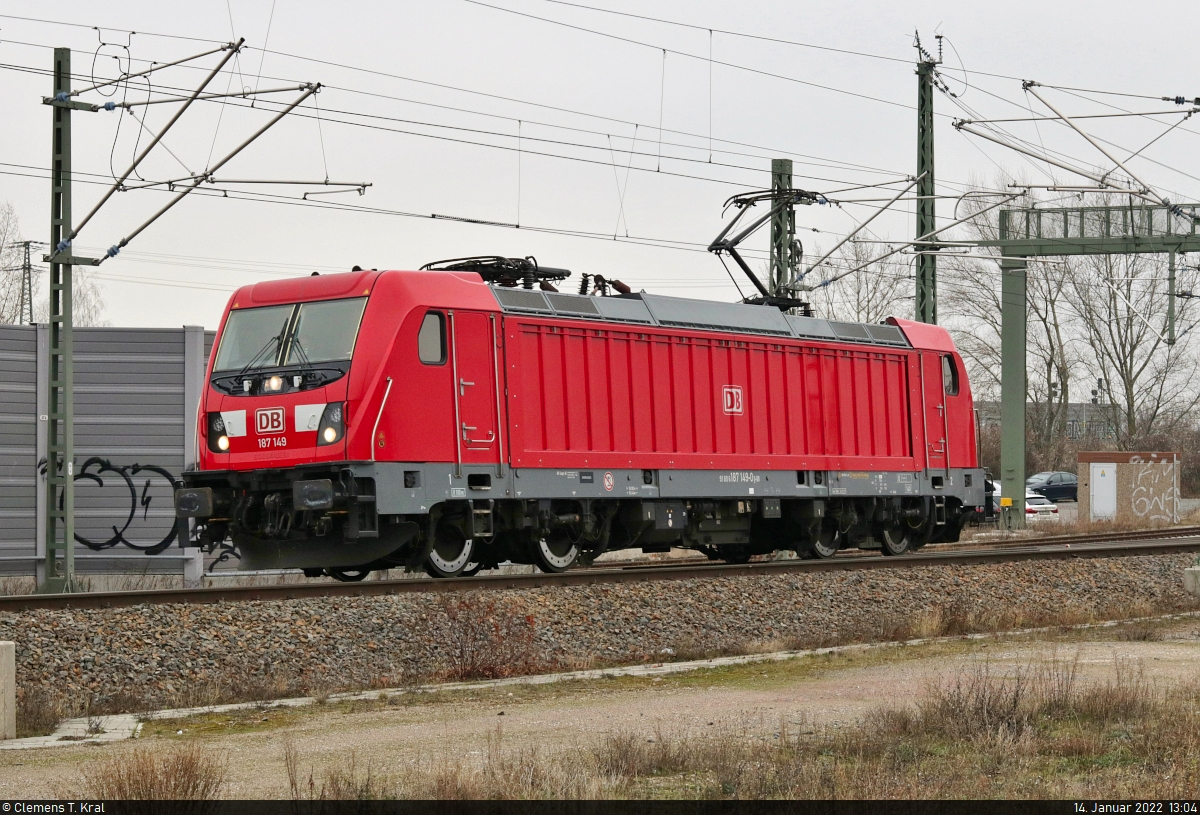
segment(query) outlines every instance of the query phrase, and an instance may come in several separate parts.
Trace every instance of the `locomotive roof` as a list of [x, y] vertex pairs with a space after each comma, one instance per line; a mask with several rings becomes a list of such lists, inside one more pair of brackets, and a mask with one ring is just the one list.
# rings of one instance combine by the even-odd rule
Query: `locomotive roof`
[[690, 299], [640, 293], [627, 295], [601, 297], [510, 288], [491, 287], [502, 310], [508, 313], [522, 313], [578, 319], [596, 319], [633, 324], [729, 331], [774, 336], [904, 347], [912, 347], [903, 331], [896, 326], [838, 321], [784, 314], [775, 307]]
[[[381, 271], [369, 271], [265, 281], [239, 288], [230, 299], [231, 309], [322, 299], [372, 291], [378, 277], [396, 275], [423, 293], [414, 295], [426, 304], [445, 306], [447, 298], [464, 308], [469, 301], [476, 308], [487, 308], [484, 304], [493, 298], [503, 312], [572, 319], [586, 319], [635, 325], [695, 329], [906, 348], [913, 347], [953, 351], [953, 342], [943, 328], [890, 317], [887, 324], [867, 324], [788, 315], [771, 306], [755, 305], [673, 297], [644, 293], [610, 296], [591, 296], [486, 285], [476, 273], [435, 271]], [[482, 291], [491, 291], [491, 299]]]

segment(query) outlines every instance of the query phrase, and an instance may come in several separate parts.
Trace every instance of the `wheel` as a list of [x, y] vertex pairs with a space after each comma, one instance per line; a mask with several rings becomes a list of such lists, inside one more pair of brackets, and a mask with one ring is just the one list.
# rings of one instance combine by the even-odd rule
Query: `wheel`
[[431, 576], [437, 578], [455, 577], [461, 574], [471, 562], [474, 551], [474, 539], [466, 537], [462, 530], [452, 524], [440, 523], [437, 528], [435, 543], [423, 565], [424, 570]]
[[909, 531], [903, 524], [898, 523], [883, 527], [878, 531], [881, 542], [882, 555], [893, 556], [901, 555], [909, 551], [911, 541]]
[[325, 574], [340, 582], [359, 582], [365, 579], [370, 573], [370, 569], [345, 569], [331, 568], [325, 570]]
[[826, 559], [835, 556], [841, 547], [841, 540], [836, 528], [821, 526], [806, 547], [803, 554], [807, 557], [813, 559]]
[[478, 574], [483, 568], [483, 564], [479, 561], [474, 561], [476, 562], [469, 563], [462, 571], [459, 576], [468, 577]]
[[579, 554], [578, 546], [564, 533], [557, 533], [551, 536], [542, 538], [531, 545], [536, 566], [543, 572], [550, 573], [560, 573], [565, 571], [573, 565], [577, 559]]

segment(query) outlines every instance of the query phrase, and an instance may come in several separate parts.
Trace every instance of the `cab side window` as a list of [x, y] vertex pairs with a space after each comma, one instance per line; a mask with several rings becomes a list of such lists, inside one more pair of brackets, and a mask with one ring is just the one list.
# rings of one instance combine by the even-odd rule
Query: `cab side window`
[[438, 312], [427, 312], [421, 325], [418, 337], [418, 355], [421, 363], [438, 365], [446, 363], [446, 343], [445, 316]]
[[959, 392], [959, 379], [957, 367], [952, 357], [945, 354], [942, 358], [943, 386], [945, 394], [951, 396], [956, 396]]

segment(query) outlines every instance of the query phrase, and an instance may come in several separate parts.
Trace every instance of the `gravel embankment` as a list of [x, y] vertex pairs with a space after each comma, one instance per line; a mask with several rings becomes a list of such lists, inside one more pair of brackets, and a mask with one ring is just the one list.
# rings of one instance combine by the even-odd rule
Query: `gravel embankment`
[[[102, 610], [43, 610], [0, 615], [0, 640], [16, 641], [18, 687], [79, 701], [93, 694], [110, 708], [160, 707], [326, 690], [394, 686], [444, 671], [454, 664], [520, 661], [516, 670], [655, 660], [673, 652], [681, 655], [743, 649], [753, 642], [773, 642], [790, 647], [1053, 622], [1070, 622], [1200, 608], [1182, 588], [1182, 571], [1195, 555], [1181, 555], [793, 574], [512, 590], [473, 595], [405, 594], [382, 597], [306, 599], [193, 606], [148, 606]], [[517, 631], [507, 646], [481, 645], [497, 625]], [[447, 612], [447, 603], [463, 603], [456, 623]]]

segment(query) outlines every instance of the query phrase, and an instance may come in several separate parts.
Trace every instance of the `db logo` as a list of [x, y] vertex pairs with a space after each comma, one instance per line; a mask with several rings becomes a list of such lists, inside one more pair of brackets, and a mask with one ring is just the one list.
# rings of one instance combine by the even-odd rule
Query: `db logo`
[[615, 483], [613, 474], [610, 472], [606, 472], [603, 477], [603, 483], [606, 491], [612, 491], [614, 487]]
[[743, 414], [743, 403], [742, 390], [740, 386], [724, 386], [722, 390], [723, 400], [723, 409], [725, 414], [739, 415]]
[[284, 432], [284, 409], [280, 407], [275, 408], [268, 408], [256, 410], [255, 417], [256, 430], [258, 434], [271, 433], [280, 433]]

